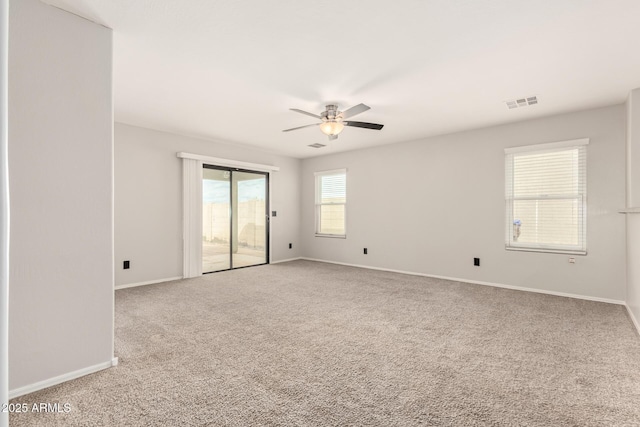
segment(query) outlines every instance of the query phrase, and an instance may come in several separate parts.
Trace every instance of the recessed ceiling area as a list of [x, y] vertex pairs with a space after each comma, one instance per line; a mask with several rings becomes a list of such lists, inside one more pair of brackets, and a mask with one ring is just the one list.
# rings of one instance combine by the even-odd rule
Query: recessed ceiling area
[[[46, 0], [50, 4], [114, 29], [114, 104], [116, 121], [170, 132], [248, 146], [300, 158], [418, 139], [424, 137], [625, 102], [628, 91], [640, 86], [640, 24], [640, 3], [636, 0], [605, 1], [509, 0], [404, 0], [392, 3], [378, 0], [334, 1], [319, 2], [283, 0], [277, 2], [218, 0]], [[285, 133], [281, 130], [313, 123], [313, 119], [288, 110], [295, 108], [319, 114], [327, 104], [337, 104], [342, 111], [361, 102], [372, 108], [358, 116], [357, 120], [385, 124], [381, 131], [347, 127], [333, 142], [316, 127]], [[505, 108], [505, 102], [535, 95], [539, 102], [526, 108]], [[321, 149], [312, 148], [313, 143], [328, 145]]]

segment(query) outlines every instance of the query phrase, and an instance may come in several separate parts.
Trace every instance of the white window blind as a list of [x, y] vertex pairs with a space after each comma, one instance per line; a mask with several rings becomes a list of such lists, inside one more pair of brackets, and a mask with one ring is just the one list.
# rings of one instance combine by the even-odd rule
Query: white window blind
[[316, 182], [316, 235], [327, 237], [346, 237], [346, 169], [335, 170], [320, 172], [316, 172], [315, 176]]
[[582, 254], [586, 254], [586, 222], [587, 200], [586, 161], [588, 139], [582, 139], [555, 143], [505, 149], [506, 217], [506, 234], [505, 241], [507, 249]]

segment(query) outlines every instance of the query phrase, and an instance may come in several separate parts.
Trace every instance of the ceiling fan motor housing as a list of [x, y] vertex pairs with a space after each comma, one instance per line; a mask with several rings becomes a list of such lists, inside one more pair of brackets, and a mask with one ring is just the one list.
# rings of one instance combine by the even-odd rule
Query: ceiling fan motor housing
[[335, 105], [331, 105], [331, 104], [326, 106], [326, 111], [322, 112], [321, 115], [322, 119], [328, 121], [335, 121], [341, 112], [337, 110], [339, 106]]

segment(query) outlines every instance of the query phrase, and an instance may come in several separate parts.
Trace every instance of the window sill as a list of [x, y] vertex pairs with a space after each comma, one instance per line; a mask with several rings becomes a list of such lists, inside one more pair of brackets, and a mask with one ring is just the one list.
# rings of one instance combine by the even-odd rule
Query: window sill
[[623, 214], [640, 213], [640, 207], [633, 207], [629, 208], [626, 208], [622, 210], [619, 211], [619, 213]]
[[505, 246], [505, 249], [509, 251], [533, 252], [546, 253], [560, 254], [577, 255], [587, 255], [587, 251], [573, 250], [551, 249], [530, 248], [524, 247], [511, 247]]
[[346, 239], [346, 235], [338, 235], [320, 234], [316, 233], [315, 236], [315, 237], [332, 238], [342, 239]]

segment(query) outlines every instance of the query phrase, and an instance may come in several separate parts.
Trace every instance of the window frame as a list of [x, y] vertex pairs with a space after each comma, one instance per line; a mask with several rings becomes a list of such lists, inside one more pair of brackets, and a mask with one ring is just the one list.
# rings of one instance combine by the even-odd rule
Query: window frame
[[[316, 172], [314, 173], [315, 179], [315, 237], [336, 238], [346, 239], [347, 231], [347, 168], [337, 169]], [[327, 205], [332, 206], [339, 205], [344, 206], [344, 226], [343, 224], [344, 234], [319, 233], [321, 214], [321, 207]], [[323, 176], [331, 176], [334, 175], [344, 175], [345, 179], [345, 203], [321, 203], [321, 181]]]
[[[578, 139], [558, 142], [505, 148], [505, 204], [506, 214], [505, 223], [506, 227], [505, 238], [505, 250], [582, 255], [587, 255], [587, 164], [587, 149], [589, 142], [588, 138]], [[513, 205], [515, 200], [554, 200], [577, 200], [581, 205], [581, 213], [579, 227], [580, 241], [581, 245], [563, 245], [548, 243], [519, 243], [513, 239], [514, 213]], [[521, 153], [540, 154], [559, 151], [571, 150], [572, 149], [584, 150], [583, 154], [578, 156], [578, 191], [575, 195], [553, 196], [546, 196], [542, 195], [522, 197], [513, 196], [514, 188], [513, 182], [514, 172], [514, 156]]]

